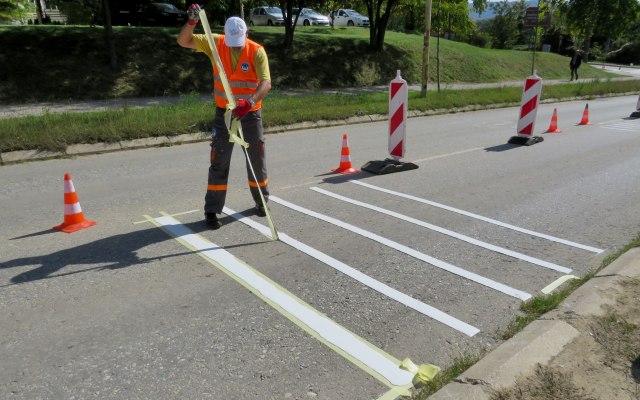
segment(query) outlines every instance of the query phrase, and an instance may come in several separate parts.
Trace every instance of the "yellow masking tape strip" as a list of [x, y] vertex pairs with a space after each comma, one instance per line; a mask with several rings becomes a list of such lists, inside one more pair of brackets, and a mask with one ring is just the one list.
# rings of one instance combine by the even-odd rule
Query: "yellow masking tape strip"
[[225, 121], [230, 121], [227, 123], [227, 127], [229, 135], [229, 141], [240, 145], [244, 147], [244, 148], [248, 148], [249, 144], [245, 141], [238, 135], [240, 126], [238, 119], [232, 117], [232, 109], [230, 105], [231, 104], [227, 104], [227, 108], [225, 112]]
[[[180, 243], [187, 248], [197, 254], [223, 272], [280, 313], [310, 335], [332, 349], [346, 359], [385, 385], [401, 395], [406, 396], [410, 395], [410, 385], [404, 386], [396, 386], [392, 384], [383, 376], [372, 369], [337, 346], [327, 341], [315, 331], [292, 315], [277, 304], [261, 294], [259, 290], [257, 290], [244, 281], [233, 274], [223, 266], [214, 260], [208, 257], [200, 251], [182, 239], [173, 235], [170, 231], [163, 229], [163, 225], [159, 223], [149, 215], [144, 215], [145, 219], [175, 238]], [[322, 314], [288, 291], [252, 267], [236, 257], [237, 261], [246, 267], [281, 291], [297, 301], [300, 305], [309, 310], [310, 313]], [[375, 351], [395, 364], [400, 365], [400, 361], [382, 350], [374, 346], [366, 340], [351, 332], [351, 334], [363, 344]], [[170, 216], [164, 212], [159, 212], [164, 216]], [[205, 240], [200, 235], [193, 234]]]
[[549, 294], [565, 282], [572, 279], [580, 279], [576, 276], [572, 275], [564, 275], [552, 283], [541, 290], [541, 292], [545, 294]]
[[222, 83], [229, 103], [234, 109], [236, 105], [235, 100], [232, 94], [232, 91], [228, 80], [221, 60], [217, 51], [217, 49], [213, 41], [213, 38], [205, 11], [203, 9], [198, 13], [212, 54]]
[[440, 368], [434, 365], [430, 364], [422, 364], [419, 366], [415, 365], [409, 358], [405, 358], [400, 365], [401, 368], [411, 372], [414, 376], [413, 382], [416, 384], [425, 384], [433, 380], [434, 377], [440, 372]]
[[[186, 211], [168, 215], [172, 217], [177, 216], [184, 215], [197, 212], [201, 210], [189, 210], [191, 211]], [[132, 223], [134, 224], [136, 224], [147, 223], [151, 221], [148, 219], [143, 220], [134, 222]], [[146, 214], [145, 217], [147, 217]]]

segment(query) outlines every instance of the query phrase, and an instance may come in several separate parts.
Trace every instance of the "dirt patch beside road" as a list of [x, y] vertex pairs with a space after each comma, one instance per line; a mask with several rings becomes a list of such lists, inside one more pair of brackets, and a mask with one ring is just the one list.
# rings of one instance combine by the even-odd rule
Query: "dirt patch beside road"
[[580, 336], [568, 345], [546, 366], [538, 366], [534, 375], [518, 379], [516, 384], [510, 388], [493, 391], [490, 396], [491, 400], [550, 400], [554, 399], [573, 400], [620, 399], [629, 400], [640, 399], [640, 280], [627, 278], [621, 282], [617, 293], [612, 293], [615, 297], [615, 304], [603, 306], [605, 313], [600, 316], [580, 316], [567, 312], [562, 319], [580, 331]]

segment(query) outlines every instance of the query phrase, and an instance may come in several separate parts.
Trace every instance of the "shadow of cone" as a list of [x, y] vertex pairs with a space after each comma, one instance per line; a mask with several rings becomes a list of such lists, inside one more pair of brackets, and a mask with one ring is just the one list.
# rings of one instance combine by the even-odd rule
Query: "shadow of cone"
[[347, 139], [347, 135], [345, 133], [343, 136], [341, 153], [340, 164], [338, 168], [332, 170], [332, 172], [336, 172], [342, 174], [346, 174], [357, 173], [361, 171], [354, 169], [353, 170], [350, 156], [350, 152]]
[[85, 219], [82, 211], [80, 205], [70, 174], [64, 174], [64, 222], [61, 224], [53, 227], [53, 229], [59, 230], [66, 233], [71, 233], [86, 228], [90, 227], [96, 224], [96, 222]]
[[577, 125], [591, 125], [591, 123], [589, 121], [589, 116], [588, 103], [587, 103], [584, 110], [582, 118], [579, 124]]
[[545, 133], [560, 133], [561, 131], [558, 127], [558, 123], [557, 110], [555, 107], [554, 110], [550, 125], [548, 129]]

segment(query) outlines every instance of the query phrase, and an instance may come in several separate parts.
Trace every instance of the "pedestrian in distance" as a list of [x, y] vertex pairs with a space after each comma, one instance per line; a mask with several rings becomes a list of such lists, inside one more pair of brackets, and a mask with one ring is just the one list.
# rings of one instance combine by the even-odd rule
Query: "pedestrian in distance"
[[583, 54], [582, 50], [579, 49], [575, 51], [575, 52], [571, 59], [570, 64], [569, 63], [571, 73], [571, 77], [570, 81], [574, 80], [574, 75], [576, 80], [578, 80], [578, 70], [581, 64], [582, 60], [582, 54]]
[[[224, 35], [213, 34], [213, 42], [222, 61], [236, 104], [232, 112], [233, 118], [239, 119], [245, 140], [249, 145], [247, 149], [248, 156], [256, 176], [255, 182], [248, 162], [246, 166], [250, 190], [255, 204], [255, 214], [264, 218], [266, 212], [260, 198], [260, 189], [266, 203], [269, 194], [261, 108], [263, 98], [271, 90], [271, 80], [267, 54], [261, 45], [249, 39], [247, 27], [244, 21], [237, 17], [230, 17], [225, 22]], [[195, 27], [199, 21], [200, 6], [193, 4], [187, 10], [188, 20], [179, 33], [177, 41], [180, 46], [201, 52], [208, 56], [214, 67], [213, 85], [216, 110], [213, 124], [208, 183], [204, 206], [205, 220], [210, 228], [217, 229], [221, 226], [216, 214], [221, 213], [225, 203], [232, 151], [234, 143], [229, 141], [230, 137], [225, 120], [225, 114], [228, 102], [219, 72], [215, 66], [214, 57], [204, 34], [194, 34]]]

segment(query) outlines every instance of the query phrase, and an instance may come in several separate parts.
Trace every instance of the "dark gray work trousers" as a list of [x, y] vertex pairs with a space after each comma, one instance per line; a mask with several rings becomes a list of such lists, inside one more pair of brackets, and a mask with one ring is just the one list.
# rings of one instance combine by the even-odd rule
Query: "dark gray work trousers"
[[[229, 141], [229, 133], [224, 121], [225, 108], [216, 108], [216, 114], [213, 127], [207, 190], [205, 197], [204, 213], [213, 213], [220, 214], [224, 206], [227, 190], [227, 186], [230, 169], [230, 164], [234, 143]], [[262, 191], [263, 196], [268, 200], [268, 182], [265, 152], [265, 142], [263, 132], [261, 109], [247, 113], [240, 121], [245, 141], [249, 144], [247, 151], [256, 176], [257, 183], [254, 179], [248, 163], [246, 163], [248, 182], [253, 199], [256, 204], [261, 204], [258, 189]]]

